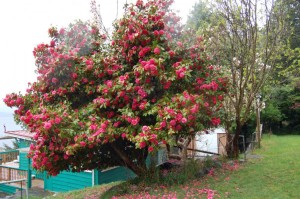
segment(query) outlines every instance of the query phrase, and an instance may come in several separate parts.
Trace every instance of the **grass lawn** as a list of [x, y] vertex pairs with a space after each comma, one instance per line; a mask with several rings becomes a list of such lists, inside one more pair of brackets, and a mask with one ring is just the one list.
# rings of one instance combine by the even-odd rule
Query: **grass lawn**
[[[254, 152], [261, 158], [249, 159], [246, 164], [238, 165], [228, 165], [218, 170], [213, 171], [205, 177], [192, 179], [186, 183], [181, 185], [175, 185], [171, 186], [160, 184], [146, 185], [142, 183], [135, 185], [125, 183], [117, 185], [113, 184], [103, 186], [99, 186], [65, 194], [58, 194], [57, 198], [88, 198], [92, 199], [97, 198], [111, 198], [115, 195], [120, 195], [114, 198], [164, 198], [168, 199], [181, 198], [208, 198], [208, 194], [214, 198], [261, 199], [261, 198], [280, 199], [292, 199], [300, 198], [300, 136], [264, 136], [262, 144], [262, 148]], [[125, 195], [120, 196], [121, 193], [125, 193]], [[108, 189], [113, 186], [113, 189]]]
[[263, 139], [262, 148], [256, 151], [256, 154], [261, 155], [262, 159], [254, 159], [250, 160], [242, 168], [235, 172], [233, 172], [229, 175], [222, 175], [219, 180], [209, 179], [208, 184], [210, 184], [210, 188], [216, 190], [220, 194], [221, 198], [225, 198], [226, 194], [230, 198], [235, 198], [252, 199], [259, 198], [285, 199], [283, 198], [292, 199], [300, 198], [300, 136], [270, 136], [272, 137], [265, 136]]
[[122, 182], [115, 182], [107, 184], [93, 187], [91, 187], [87, 188], [69, 192], [65, 193], [59, 193], [55, 196], [47, 197], [47, 199], [87, 199], [97, 199], [102, 198], [101, 195], [111, 188], [120, 184]]

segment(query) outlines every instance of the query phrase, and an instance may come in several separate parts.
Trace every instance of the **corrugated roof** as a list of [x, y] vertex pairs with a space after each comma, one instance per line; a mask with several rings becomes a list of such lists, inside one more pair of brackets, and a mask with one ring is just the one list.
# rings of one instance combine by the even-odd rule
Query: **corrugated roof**
[[35, 134], [25, 130], [19, 130], [15, 131], [5, 131], [4, 133], [16, 138], [19, 138], [29, 140], [33, 140], [33, 138]]

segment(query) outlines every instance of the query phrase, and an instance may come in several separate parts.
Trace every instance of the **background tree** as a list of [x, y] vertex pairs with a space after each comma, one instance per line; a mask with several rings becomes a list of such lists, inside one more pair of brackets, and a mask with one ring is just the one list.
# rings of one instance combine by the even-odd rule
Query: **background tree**
[[[229, 156], [238, 157], [238, 140], [241, 133], [242, 127], [248, 120], [257, 96], [260, 92], [266, 81], [274, 64], [274, 57], [279, 50], [281, 36], [284, 28], [283, 23], [284, 10], [279, 5], [283, 2], [277, 1], [276, 7], [274, 2], [253, 0], [240, 1], [216, 0], [210, 6], [213, 10], [212, 21], [211, 25], [206, 32], [206, 44], [213, 61], [217, 61], [215, 64], [223, 66], [223, 72], [228, 75], [230, 81], [227, 98], [224, 111], [225, 126], [229, 136], [227, 145], [228, 147], [227, 151]], [[231, 140], [230, 133], [235, 134]]]
[[207, 58], [203, 44], [202, 38], [195, 37], [192, 31], [183, 31], [179, 19], [169, 8], [172, 1], [166, 0], [144, 2], [139, 0], [135, 4], [128, 7], [123, 17], [114, 24], [114, 30], [110, 41], [106, 40], [107, 36], [101, 33], [97, 26], [79, 22], [62, 29], [50, 28], [49, 33], [52, 40], [49, 44], [39, 44], [34, 51], [38, 76], [37, 81], [32, 84], [24, 95], [14, 93], [7, 96], [4, 101], [9, 106], [17, 106], [16, 116], [19, 121], [27, 126], [28, 130], [36, 133], [34, 138], [38, 144], [30, 146], [30, 155], [33, 160], [33, 168], [40, 170], [46, 170], [51, 175], [55, 175], [64, 170], [80, 171], [88, 169], [100, 169], [112, 166], [125, 166], [131, 169], [138, 175], [142, 175], [146, 169], [146, 158], [160, 143], [169, 144], [175, 144], [178, 138], [192, 136], [198, 131], [210, 126], [216, 126], [221, 122], [217, 115], [226, 81], [218, 75], [218, 69], [210, 64]]
[[[283, 45], [275, 60], [276, 68], [275, 67], [272, 74], [272, 78], [269, 82], [269, 86], [265, 91], [269, 97], [266, 104], [268, 108], [272, 109], [272, 105], [273, 106], [277, 107], [283, 117], [281, 119], [274, 127], [278, 127], [275, 132], [284, 131], [283, 127], [287, 128], [287, 133], [296, 132], [297, 128], [299, 129], [300, 113], [299, 107], [300, 99], [299, 93], [300, 87], [299, 71], [300, 61], [300, 2], [296, 0], [289, 0], [282, 2], [281, 6], [285, 11], [285, 16], [284, 20], [286, 24], [284, 37], [282, 39]], [[276, 124], [274, 120], [273, 124]]]

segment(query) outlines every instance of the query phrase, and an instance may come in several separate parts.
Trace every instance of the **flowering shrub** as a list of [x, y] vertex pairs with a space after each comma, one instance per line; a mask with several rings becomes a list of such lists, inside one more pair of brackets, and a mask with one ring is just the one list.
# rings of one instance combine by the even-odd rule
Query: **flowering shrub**
[[25, 95], [14, 93], [6, 96], [4, 102], [11, 107], [17, 107], [16, 118], [35, 134], [36, 144], [30, 146], [30, 156], [33, 160], [33, 168], [40, 170], [46, 170], [51, 175], [55, 175], [64, 170], [80, 171], [88, 169], [103, 168], [110, 166], [125, 165], [140, 175], [146, 169], [145, 162], [148, 152], [152, 152], [161, 143], [174, 143], [174, 136], [183, 136], [192, 135], [197, 131], [212, 125], [217, 125], [221, 122], [217, 115], [226, 81], [218, 75], [218, 68], [210, 65], [201, 37], [196, 38], [194, 32], [184, 31], [177, 16], [169, 8], [171, 0], [150, 1], [146, 3], [140, 0], [135, 4], [128, 7], [123, 18], [114, 24], [114, 30], [110, 41], [95, 26], [79, 21], [63, 29], [49, 28], [49, 34], [52, 40], [49, 44], [39, 44], [34, 50], [38, 74], [37, 81], [30, 85]]

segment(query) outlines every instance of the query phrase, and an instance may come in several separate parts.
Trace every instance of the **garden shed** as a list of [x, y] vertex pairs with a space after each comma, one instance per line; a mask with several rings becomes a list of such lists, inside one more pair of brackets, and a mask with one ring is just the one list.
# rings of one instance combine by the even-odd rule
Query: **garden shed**
[[189, 146], [190, 152], [191, 150], [190, 155], [197, 157], [201, 157], [215, 155], [225, 155], [226, 153], [225, 147], [226, 145], [226, 136], [225, 129], [223, 128], [215, 128], [217, 129], [212, 129], [205, 131], [198, 132], [195, 137], [192, 141]]

